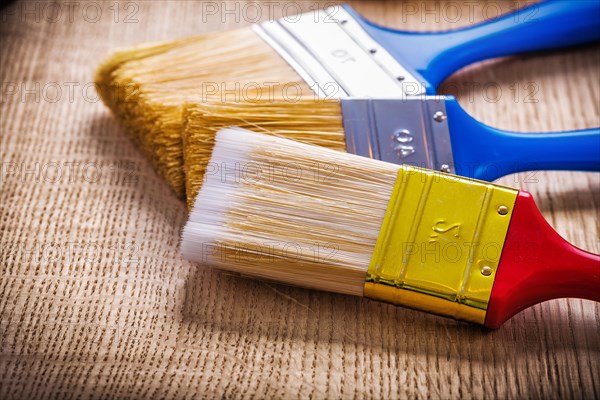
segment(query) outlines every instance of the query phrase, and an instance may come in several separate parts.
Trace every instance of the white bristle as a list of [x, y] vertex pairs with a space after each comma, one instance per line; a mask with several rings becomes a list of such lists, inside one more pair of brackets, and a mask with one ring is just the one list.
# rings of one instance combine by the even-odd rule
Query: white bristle
[[362, 295], [365, 276], [395, 181], [399, 166], [271, 136], [250, 132], [235, 127], [219, 131], [210, 163], [202, 186], [183, 232], [182, 253], [185, 258], [207, 265], [290, 284], [343, 293]]

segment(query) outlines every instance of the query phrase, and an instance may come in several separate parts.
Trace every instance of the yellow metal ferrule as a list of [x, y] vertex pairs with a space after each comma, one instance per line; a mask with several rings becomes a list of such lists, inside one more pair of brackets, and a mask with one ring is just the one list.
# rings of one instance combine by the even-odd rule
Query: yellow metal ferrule
[[517, 194], [517, 190], [453, 175], [402, 165], [397, 177], [366, 277], [363, 295], [367, 297], [476, 323], [484, 324], [487, 307]]

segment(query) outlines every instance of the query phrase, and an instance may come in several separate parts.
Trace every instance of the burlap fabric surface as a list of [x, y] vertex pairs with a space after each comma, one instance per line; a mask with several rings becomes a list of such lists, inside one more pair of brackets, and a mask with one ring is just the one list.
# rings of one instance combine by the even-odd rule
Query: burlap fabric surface
[[[186, 217], [185, 206], [150, 167], [99, 100], [91, 83], [94, 68], [111, 49], [143, 41], [166, 39], [247, 24], [255, 15], [241, 3], [227, 3], [231, 12], [225, 14], [223, 2], [212, 2], [218, 13], [197, 1], [69, 2], [22, 1], [2, 9], [0, 29], [2, 92], [1, 112], [0, 277], [0, 399], [75, 398], [455, 398], [600, 397], [600, 306], [589, 301], [559, 300], [541, 304], [516, 316], [501, 329], [490, 333], [478, 327], [367, 300], [246, 280], [197, 267], [182, 260], [178, 253], [179, 234]], [[572, 129], [599, 126], [600, 83], [598, 46], [494, 61], [459, 72], [444, 85], [445, 91], [456, 94], [470, 114], [494, 126], [524, 131]], [[570, 241], [590, 251], [600, 252], [598, 216], [600, 180], [598, 174], [541, 172], [507, 177], [501, 182], [532, 191], [549, 222]], [[454, 28], [489, 17], [513, 3], [459, 3], [460, 17], [444, 3], [353, 2], [358, 11], [378, 22], [414, 30]], [[271, 7], [277, 17], [288, 3], [276, 1], [273, 6], [260, 5], [265, 20]], [[295, 2], [293, 7], [314, 8], [315, 2]]]

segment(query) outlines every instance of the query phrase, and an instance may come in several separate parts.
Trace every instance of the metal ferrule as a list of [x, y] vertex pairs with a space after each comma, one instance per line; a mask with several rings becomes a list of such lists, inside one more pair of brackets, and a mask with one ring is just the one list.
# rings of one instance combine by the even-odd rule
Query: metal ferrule
[[338, 5], [327, 9], [310, 12], [254, 25], [252, 29], [286, 60], [321, 98], [341, 98], [349, 96], [387, 96], [416, 95], [425, 93], [425, 89], [418, 79], [412, 75], [399, 63], [377, 42], [371, 37], [349, 13]]
[[446, 115], [445, 100], [443, 96], [419, 96], [414, 98], [383, 99], [357, 98], [341, 99], [342, 110], [346, 141], [347, 152], [398, 164], [405, 164], [450, 173], [455, 173], [450, 136]]
[[367, 273], [364, 288], [364, 296], [371, 298], [480, 324], [484, 324], [488, 304], [518, 191], [488, 183], [404, 165], [400, 169]]

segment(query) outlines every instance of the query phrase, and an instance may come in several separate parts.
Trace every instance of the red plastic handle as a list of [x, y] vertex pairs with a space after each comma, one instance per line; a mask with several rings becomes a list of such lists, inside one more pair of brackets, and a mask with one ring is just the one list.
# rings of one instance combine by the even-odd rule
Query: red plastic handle
[[592, 300], [600, 302], [600, 256], [577, 248], [566, 241], [549, 225], [540, 212], [530, 193], [520, 192], [517, 199], [494, 283], [484, 325], [490, 328], [496, 328], [518, 312], [535, 304], [552, 299], [572, 297]]

